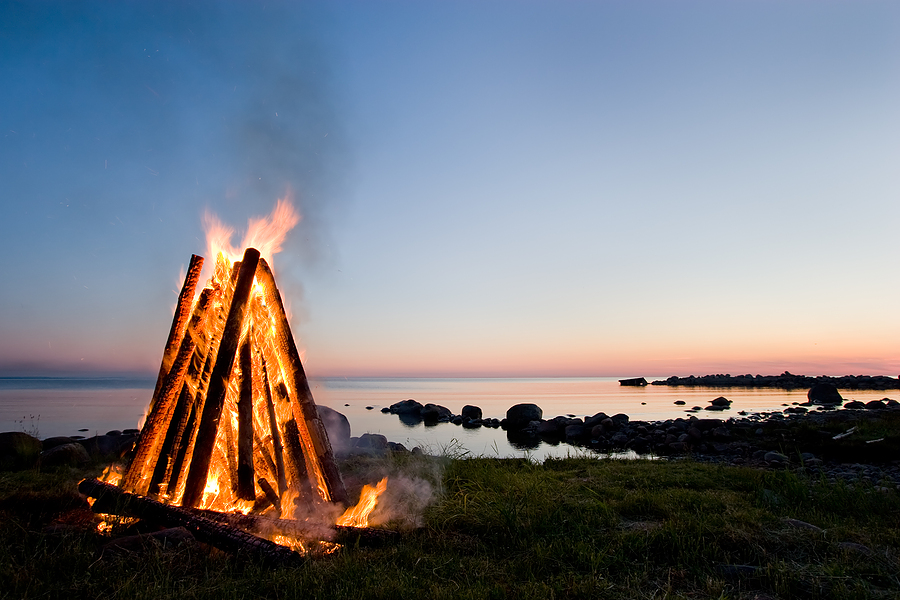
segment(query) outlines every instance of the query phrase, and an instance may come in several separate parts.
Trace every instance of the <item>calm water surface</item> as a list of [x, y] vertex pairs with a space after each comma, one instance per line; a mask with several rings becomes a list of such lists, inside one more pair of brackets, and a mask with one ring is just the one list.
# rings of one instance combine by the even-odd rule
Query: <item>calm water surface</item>
[[[732, 409], [719, 413], [702, 412], [700, 416], [735, 417], [739, 411], [756, 412], [782, 410], [785, 404], [806, 401], [806, 390], [685, 388], [658, 386], [639, 388], [621, 387], [616, 378], [526, 378], [520, 379], [323, 379], [311, 381], [316, 403], [329, 406], [347, 415], [354, 435], [380, 433], [409, 447], [418, 445], [433, 451], [467, 452], [473, 455], [498, 456], [563, 456], [580, 452], [569, 445], [551, 446], [543, 442], [538, 448], [525, 450], [511, 445], [502, 429], [466, 429], [450, 424], [406, 426], [394, 415], [380, 413], [380, 409], [403, 399], [413, 398], [422, 403], [442, 404], [457, 415], [465, 404], [481, 406], [485, 417], [503, 418], [508, 407], [521, 402], [532, 402], [542, 407], [545, 418], [568, 414], [582, 417], [602, 411], [611, 414], [624, 412], [633, 419], [656, 420], [686, 416], [685, 409], [695, 406], [705, 406], [718, 395], [733, 400]], [[25, 431], [43, 438], [58, 435], [88, 435], [138, 426], [149, 402], [155, 379], [44, 379], [0, 378], [0, 431]], [[841, 391], [845, 399], [866, 401], [891, 396], [892, 391]], [[676, 400], [686, 401], [686, 407], [673, 405]]]

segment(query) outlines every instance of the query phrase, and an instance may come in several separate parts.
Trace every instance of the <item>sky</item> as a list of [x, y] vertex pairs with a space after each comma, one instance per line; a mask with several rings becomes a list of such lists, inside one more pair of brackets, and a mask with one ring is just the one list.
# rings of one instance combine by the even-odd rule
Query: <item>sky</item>
[[900, 374], [900, 243], [900, 3], [845, 1], [564, 1], [98, 2], [0, 2], [0, 375], [151, 375], [157, 371], [184, 271], [192, 253], [205, 254], [203, 215], [208, 209], [239, 232], [289, 194], [303, 216], [273, 266], [311, 376], [661, 376], [715, 373]]

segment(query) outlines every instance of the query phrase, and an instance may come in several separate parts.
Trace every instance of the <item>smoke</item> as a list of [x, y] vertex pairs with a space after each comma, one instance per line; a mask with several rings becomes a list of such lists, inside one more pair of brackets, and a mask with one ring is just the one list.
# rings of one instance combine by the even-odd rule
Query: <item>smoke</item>
[[436, 500], [437, 494], [435, 486], [432, 482], [420, 477], [398, 473], [389, 477], [387, 488], [380, 498], [378, 504], [369, 518], [369, 524], [375, 526], [389, 524], [404, 528], [420, 527], [424, 525], [424, 511]]

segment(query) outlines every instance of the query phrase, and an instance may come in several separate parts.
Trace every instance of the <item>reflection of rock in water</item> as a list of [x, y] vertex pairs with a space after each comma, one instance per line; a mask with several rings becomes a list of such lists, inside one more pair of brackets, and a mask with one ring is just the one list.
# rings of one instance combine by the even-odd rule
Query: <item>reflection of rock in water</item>
[[533, 450], [539, 448], [542, 439], [533, 432], [527, 431], [515, 431], [510, 429], [506, 431], [508, 441], [512, 447], [518, 450]]
[[418, 413], [399, 413], [398, 415], [399, 419], [405, 426], [410, 427], [414, 427], [418, 425], [424, 421]]

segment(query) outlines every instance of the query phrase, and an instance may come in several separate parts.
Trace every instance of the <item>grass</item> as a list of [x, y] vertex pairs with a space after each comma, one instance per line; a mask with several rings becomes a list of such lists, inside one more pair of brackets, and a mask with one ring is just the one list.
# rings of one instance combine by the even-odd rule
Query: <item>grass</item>
[[[44, 529], [51, 520], [76, 522], [86, 514], [73, 490], [78, 480], [90, 472], [68, 471], [0, 473], [0, 598], [275, 598], [400, 598], [900, 598], [900, 494], [852, 484], [831, 485], [786, 471], [766, 471], [689, 462], [600, 460], [587, 458], [549, 459], [542, 464], [516, 459], [435, 459], [411, 456], [387, 461], [357, 459], [341, 467], [352, 490], [374, 476], [388, 475], [398, 482], [379, 517], [399, 526], [417, 521], [403, 511], [422, 512], [429, 492], [433, 498], [421, 518], [421, 528], [406, 531], [397, 544], [377, 549], [348, 547], [296, 569], [269, 570], [202, 547], [149, 551], [120, 559], [98, 559], [97, 549], [105, 540], [85, 526], [50, 533]], [[823, 528], [824, 532], [790, 525], [784, 518], [798, 519]]]

